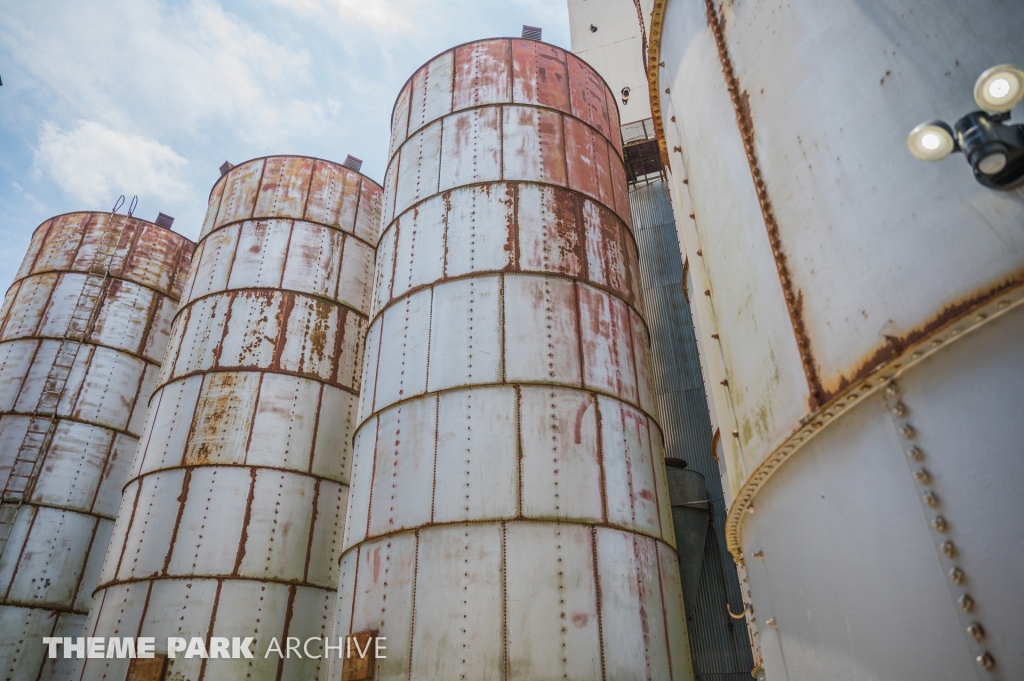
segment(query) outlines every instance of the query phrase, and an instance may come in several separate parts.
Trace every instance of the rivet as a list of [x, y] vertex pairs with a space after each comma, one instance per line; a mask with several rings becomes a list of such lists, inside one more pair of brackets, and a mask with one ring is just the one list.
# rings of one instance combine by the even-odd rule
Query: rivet
[[719, 383], [724, 386], [728, 386], [729, 384], [727, 379], [724, 379]]
[[758, 551], [751, 554], [752, 556], [753, 557], [763, 561], [764, 559], [764, 555], [762, 550], [758, 550]]
[[941, 345], [943, 341], [943, 340], [937, 338], [931, 342], [932, 347], [937, 347]]
[[915, 445], [908, 451], [908, 455], [913, 459], [919, 461], [924, 458], [924, 453], [919, 447]]
[[747, 512], [752, 515], [755, 513], [755, 510], [753, 506], [752, 505], [747, 507]]
[[666, 94], [670, 94], [670, 88], [666, 88], [665, 91]]
[[738, 438], [739, 436], [739, 431], [737, 430], [732, 430], [732, 436]]
[[914, 473], [914, 477], [922, 484], [928, 484], [932, 478], [930, 473], [924, 468], [920, 468]]
[[967, 627], [967, 631], [971, 636], [977, 640], [982, 640], [985, 636], [985, 631], [982, 625], [978, 622], [973, 622]]
[[920, 351], [914, 351], [911, 356], [916, 359], [921, 357], [924, 354]]
[[711, 294], [710, 290], [708, 289], [709, 290], [705, 290], [704, 293], [706, 296], [710, 296]]
[[1009, 301], [1007, 300], [1003, 300], [998, 303], [998, 307], [1001, 309], [1006, 307], [1009, 303]]
[[916, 432], [914, 428], [910, 424], [906, 424], [900, 429], [900, 433], [907, 439], [911, 439], [915, 436]]
[[886, 393], [890, 395], [890, 396], [894, 396], [898, 394], [898, 385], [894, 382], [890, 382], [886, 387]]
[[958, 600], [958, 603], [962, 609], [966, 612], [970, 612], [974, 606], [974, 602], [972, 598], [966, 594], [962, 594]]
[[[701, 257], [702, 257], [702, 249], [698, 249], [696, 252], [697, 255]], [[691, 216], [692, 218], [692, 215]]]
[[958, 584], [960, 584], [965, 580], [965, 574], [959, 567], [955, 567], [949, 571], [949, 575], [951, 580]]
[[986, 670], [991, 670], [995, 668], [996, 664], [994, 657], [987, 651], [977, 657], [976, 660], [981, 667]]
[[935, 517], [932, 524], [935, 529], [939, 532], [945, 533], [948, 529], [948, 523], [944, 517], [940, 515]]
[[934, 492], [929, 491], [923, 495], [923, 499], [926, 504], [931, 507], [938, 507], [940, 503], [938, 496]]
[[773, 627], [773, 628], [777, 628], [777, 623], [775, 618], [774, 617], [770, 617], [766, 622], [767, 625]]
[[955, 545], [951, 540], [947, 540], [941, 545], [941, 549], [944, 555], [948, 557], [952, 557], [956, 555], [957, 551]]
[[901, 402], [897, 402], [892, 408], [892, 413], [899, 417], [904, 417], [907, 413], [907, 407]]
[[720, 337], [718, 333], [714, 333], [710, 335], [712, 338], [717, 340]]

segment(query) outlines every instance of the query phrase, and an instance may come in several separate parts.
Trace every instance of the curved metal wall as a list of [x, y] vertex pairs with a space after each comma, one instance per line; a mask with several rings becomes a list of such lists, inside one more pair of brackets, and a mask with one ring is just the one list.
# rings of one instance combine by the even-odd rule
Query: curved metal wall
[[[178, 679], [251, 678], [318, 678], [322, 659], [263, 657], [272, 637], [321, 637], [330, 633], [347, 496], [349, 460], [382, 191], [366, 177], [334, 163], [303, 157], [278, 156], [250, 161], [233, 168], [214, 185], [206, 219], [140, 447], [127, 484], [87, 627], [89, 636], [155, 636], [158, 653], [166, 654], [166, 637], [254, 636], [255, 659], [210, 660], [177, 658], [166, 662], [165, 677]], [[124, 679], [129, 672], [129, 659], [84, 660], [76, 679]]]
[[1009, 678], [1024, 672], [1019, 617], [1024, 601], [1013, 567], [1024, 562], [1018, 518], [1024, 515], [1024, 458], [1006, 455], [1023, 437], [1019, 408], [1022, 344], [1017, 328], [1024, 291], [1024, 206], [1020, 192], [995, 192], [978, 184], [961, 156], [934, 164], [919, 163], [905, 151], [905, 134], [918, 122], [939, 116], [951, 122], [975, 108], [971, 97], [977, 75], [995, 63], [1024, 62], [1024, 16], [1014, 2], [941, 2], [922, 13], [915, 2], [741, 3], [658, 1], [656, 89], [672, 163], [674, 202], [695, 279], [710, 391], [720, 419], [732, 498], [726, 534], [734, 555], [745, 563], [768, 678]]
[[[373, 630], [387, 638], [388, 657], [377, 661], [376, 678], [515, 679], [519, 678], [692, 679], [663, 457], [648, 363], [648, 346], [613, 95], [594, 70], [562, 49], [531, 40], [495, 39], [462, 45], [431, 60], [409, 80], [396, 105], [365, 364], [335, 627], [337, 637]], [[334, 662], [331, 678], [340, 679], [342, 665]]]
[[73, 660], [47, 660], [42, 636], [80, 636], [132, 458], [135, 453], [195, 244], [168, 229], [127, 216], [84, 212], [57, 216], [36, 228], [27, 254], [0, 310], [0, 483], [4, 488], [0, 529], [0, 677], [16, 679], [65, 679]]

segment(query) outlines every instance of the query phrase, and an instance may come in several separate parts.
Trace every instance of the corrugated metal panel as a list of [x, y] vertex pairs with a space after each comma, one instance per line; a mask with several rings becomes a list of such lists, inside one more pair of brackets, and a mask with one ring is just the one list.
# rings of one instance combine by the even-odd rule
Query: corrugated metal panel
[[[327, 671], [324, 660], [293, 657], [284, 662], [263, 657], [272, 638], [324, 636], [330, 633], [330, 606], [335, 596], [349, 481], [350, 455], [380, 211], [380, 187], [350, 169], [325, 161], [302, 157], [269, 157], [237, 165], [220, 178], [211, 194], [208, 219], [180, 309], [169, 332], [168, 351], [99, 579], [98, 605], [91, 610], [87, 627], [92, 636], [156, 636], [157, 653], [166, 653], [167, 636], [255, 636], [258, 661], [169, 659], [165, 677], [192, 681], [201, 678], [316, 679]], [[127, 670], [121, 660], [79, 660], [76, 679], [124, 678]], [[128, 607], [141, 599], [144, 607]]]
[[42, 636], [80, 635], [132, 458], [136, 449], [178, 299], [194, 246], [189, 240], [160, 226], [124, 216], [94, 213], [73, 213], [54, 218], [37, 228], [20, 271], [5, 300], [0, 323], [0, 484], [3, 490], [0, 525], [0, 667], [7, 678], [64, 679], [70, 672], [72, 660], [46, 660]]
[[658, 181], [631, 188], [630, 199], [640, 261], [640, 275], [644, 285], [644, 298], [651, 337], [651, 358], [660, 419], [664, 431], [666, 456], [686, 460], [689, 468], [702, 474], [705, 479], [712, 510], [708, 539], [704, 547], [700, 583], [693, 610], [688, 613], [690, 641], [695, 672], [705, 678], [727, 681], [747, 679], [754, 665], [746, 626], [735, 626], [725, 610], [729, 605], [736, 614], [743, 609], [740, 587], [733, 559], [726, 549], [724, 533], [725, 510], [720, 469], [711, 449], [712, 433], [706, 396], [689, 303], [684, 293], [682, 261], [667, 183]]

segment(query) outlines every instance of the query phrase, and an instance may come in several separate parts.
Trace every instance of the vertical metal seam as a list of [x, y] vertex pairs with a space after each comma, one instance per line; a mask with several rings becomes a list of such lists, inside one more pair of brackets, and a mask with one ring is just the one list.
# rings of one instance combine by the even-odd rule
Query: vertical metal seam
[[[674, 668], [672, 662], [672, 654], [671, 637], [668, 624], [667, 611], [665, 600], [665, 591], [664, 578], [661, 567], [661, 553], [664, 548], [656, 542], [654, 544], [658, 576], [658, 582], [661, 607], [663, 622], [663, 629], [665, 633], [665, 647], [668, 660], [669, 681], [674, 681]], [[680, 637], [680, 641], [686, 646], [687, 637]], [[680, 589], [682, 585], [682, 581], [680, 576]], [[685, 611], [683, 611], [684, 616], [683, 620], [685, 623]]]
[[409, 629], [408, 670], [407, 681], [412, 681], [412, 677], [414, 666], [414, 643], [416, 635], [416, 607], [418, 592], [418, 566], [420, 546], [420, 532], [418, 528], [414, 533], [415, 539], [414, 559], [411, 590], [410, 623]]
[[[659, 478], [659, 466], [655, 459], [664, 460], [664, 452], [656, 449], [654, 445], [653, 433], [651, 431], [651, 419], [649, 415], [643, 413], [645, 426], [647, 431], [647, 438], [648, 448], [650, 456], [652, 480], [654, 489], [656, 515], [658, 519], [659, 537], [664, 541], [670, 541], [666, 537], [666, 532], [662, 520], [662, 509], [660, 496], [657, 482]], [[668, 486], [667, 473], [663, 478], [667, 487]], [[659, 427], [659, 437], [663, 438]], [[671, 504], [670, 500], [665, 500], [669, 502], [669, 507], [671, 510]]]
[[314, 481], [314, 488], [310, 521], [309, 536], [307, 542], [303, 573], [303, 583], [309, 583], [309, 570], [317, 526], [316, 525], [319, 516], [318, 507], [322, 478], [316, 477]]
[[[195, 404], [192, 410], [186, 442], [190, 442], [194, 434], [199, 419], [200, 411], [200, 396], [204, 393], [203, 389], [207, 382], [208, 374], [202, 376], [198, 390]], [[178, 462], [178, 466], [183, 467], [187, 465], [187, 458], [189, 447], [184, 446], [180, 458]], [[136, 478], [141, 477], [141, 469], [139, 473]]]
[[[293, 584], [288, 586], [288, 598], [283, 629], [283, 637], [287, 643], [287, 636], [289, 632], [294, 612], [294, 603], [297, 590], [296, 586]], [[281, 681], [283, 673], [285, 660], [285, 656], [280, 656], [279, 658], [276, 676], [276, 681]]]
[[510, 672], [509, 645], [508, 616], [508, 591], [507, 544], [507, 522], [503, 519], [500, 524], [501, 528], [501, 590], [502, 612], [502, 663], [502, 679], [508, 679]]
[[[317, 165], [317, 160], [313, 158], [310, 167], [309, 180], [306, 185], [303, 197], [301, 220], [305, 221], [310, 201], [310, 194]], [[358, 216], [358, 198], [356, 210]]]
[[514, 384], [514, 388], [516, 405], [516, 440], [517, 462], [517, 518], [524, 518], [523, 505], [523, 467], [524, 453], [522, 431], [522, 386], [519, 384]]
[[[136, 490], [135, 497], [132, 503], [132, 508], [124, 535], [125, 539], [121, 542], [120, 553], [113, 574], [113, 579], [116, 580], [121, 570], [125, 553], [127, 549], [127, 539], [133, 526], [141, 492], [142, 483], [139, 481], [136, 486]], [[97, 587], [93, 591], [93, 597], [95, 597], [96, 592], [100, 590], [101, 585], [97, 583]], [[127, 486], [133, 481], [129, 481], [124, 488], [127, 489]], [[122, 491], [122, 500], [124, 496], [124, 491]]]
[[720, 62], [741, 137], [758, 200], [765, 224], [770, 247], [777, 270], [798, 351], [808, 386], [812, 409], [821, 406], [824, 402], [822, 383], [815, 363], [809, 337], [806, 333], [802, 310], [802, 294], [795, 291], [789, 271], [778, 225], [756, 153], [751, 121], [747, 120], [742, 112], [739, 84], [728, 50], [722, 26], [723, 19], [714, 4], [714, 0], [705, 0], [708, 24], [716, 44]]
[[499, 332], [500, 336], [499, 341], [500, 383], [507, 383], [506, 368], [506, 345], [507, 341], [506, 337], [505, 298], [506, 293], [505, 288], [505, 274], [498, 274], [499, 278], [499, 321], [500, 327]]
[[[287, 269], [289, 261], [289, 256], [292, 237], [295, 229], [295, 220], [282, 220], [289, 224], [288, 231], [288, 237], [282, 263], [281, 274], [277, 288], [284, 289], [284, 279]], [[238, 248], [241, 244], [241, 230], [239, 230], [239, 238], [236, 242], [235, 249], [236, 256]]]
[[166, 551], [161, 570], [159, 576], [167, 575], [181, 522], [187, 502], [189, 493], [192, 474], [191, 468], [185, 468], [181, 488], [181, 493], [177, 499], [178, 507], [171, 536]]
[[625, 316], [627, 320], [627, 332], [629, 339], [629, 347], [630, 359], [634, 372], [634, 379], [636, 387], [636, 405], [642, 410], [644, 409], [641, 397], [641, 381], [636, 358], [636, 338], [634, 334], [632, 312], [628, 305], [624, 304], [625, 312]]
[[580, 297], [579, 282], [573, 281], [572, 283], [574, 294], [577, 340], [579, 359], [579, 366], [580, 388], [586, 390], [587, 385], [586, 378], [586, 364], [584, 348], [582, 307]]
[[249, 214], [248, 219], [254, 219], [256, 208], [259, 202], [259, 198], [262, 193], [262, 187], [268, 159], [264, 159], [261, 164], [260, 171], [260, 176], [256, 183], [256, 188], [253, 203], [253, 207]]
[[[106, 473], [110, 462], [110, 458], [117, 440], [117, 434], [112, 432], [110, 443], [107, 447], [104, 457], [104, 462], [101, 468], [101, 476]], [[100, 484], [98, 484], [96, 490], [92, 493], [92, 497], [89, 503], [87, 513], [91, 515], [99, 515], [95, 510], [95, 505], [100, 495]], [[141, 444], [141, 436], [137, 441], [136, 451], [139, 452], [139, 444]]]
[[246, 547], [248, 540], [248, 532], [249, 524], [251, 519], [252, 507], [254, 501], [257, 472], [257, 468], [249, 467], [250, 478], [250, 482], [242, 524], [234, 565], [231, 574], [233, 576], [239, 576], [240, 569], [246, 553]]
[[354, 623], [354, 615], [356, 602], [359, 570], [361, 559], [361, 545], [357, 545], [355, 555], [355, 566], [352, 581], [352, 593], [351, 606], [347, 626], [348, 631], [350, 636]]
[[[430, 286], [430, 304], [428, 313], [427, 336], [426, 356], [425, 365], [425, 377], [424, 386], [426, 391], [429, 391], [430, 383], [430, 359], [432, 351], [433, 321], [433, 310], [434, 286]], [[406, 335], [406, 340], [409, 338]]]
[[360, 543], [370, 537], [370, 526], [373, 513], [374, 491], [376, 481], [377, 455], [380, 433], [380, 417], [377, 415], [374, 422], [375, 434], [369, 491], [368, 495], [366, 525], [364, 536]]
[[[84, 554], [85, 558], [82, 568], [77, 577], [75, 588], [69, 600], [73, 608], [74, 604], [83, 585], [83, 580], [85, 568], [89, 561], [95, 541], [96, 535], [101, 522], [100, 517], [92, 516], [95, 521], [90, 537], [87, 549]], [[11, 582], [13, 585], [13, 574]]]
[[599, 645], [601, 672], [601, 677], [602, 681], [607, 681], [607, 675], [605, 655], [605, 641], [603, 625], [604, 612], [603, 608], [599, 564], [599, 559], [597, 543], [597, 526], [590, 526], [593, 569], [593, 575], [595, 582], [595, 599], [597, 614]]
[[437, 455], [440, 425], [440, 395], [434, 395], [435, 407], [434, 440], [431, 492], [431, 503], [430, 520], [434, 523], [435, 515], [435, 504], [437, 484]]
[[25, 504], [30, 508], [31, 517], [28, 528], [25, 534], [25, 538], [19, 550], [18, 556], [14, 564], [14, 569], [12, 572], [10, 580], [4, 592], [3, 601], [6, 602], [10, 599], [10, 592], [13, 587], [18, 571], [21, 566], [24, 553], [32, 534], [32, 530], [39, 511], [39, 507], [32, 504]]
[[607, 484], [606, 466], [604, 455], [603, 416], [600, 407], [600, 402], [598, 396], [594, 393], [588, 393], [591, 398], [595, 410], [596, 428], [596, 437], [599, 473], [599, 478], [602, 513], [602, 522], [608, 522]]
[[[318, 442], [320, 418], [323, 406], [323, 397], [325, 390], [325, 383], [319, 382], [319, 387], [317, 401], [317, 409], [314, 417], [313, 436], [310, 448], [309, 461], [307, 472], [313, 476], [313, 469]], [[258, 401], [255, 406], [258, 408]]]
[[[209, 622], [207, 628], [207, 632], [205, 640], [208, 651], [210, 648], [210, 644], [213, 634], [216, 618], [218, 613], [223, 583], [223, 579], [217, 579], [217, 584]], [[207, 669], [208, 659], [204, 657], [201, 662], [198, 681], [204, 681]]]

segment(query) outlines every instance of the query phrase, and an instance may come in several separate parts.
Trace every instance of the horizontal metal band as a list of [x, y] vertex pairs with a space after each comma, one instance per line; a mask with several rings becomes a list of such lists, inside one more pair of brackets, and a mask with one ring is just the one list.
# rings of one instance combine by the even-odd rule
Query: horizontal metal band
[[188, 469], [207, 468], [226, 468], [252, 470], [265, 470], [290, 474], [300, 477], [308, 478], [321, 482], [329, 482], [344, 487], [350, 487], [349, 482], [317, 475], [307, 471], [264, 465], [240, 463], [236, 464], [221, 462], [210, 462], [212, 463], [182, 464], [174, 466], [166, 466], [161, 468], [149, 470], [128, 480], [122, 489], [122, 496], [132, 482], [140, 482], [146, 478], [154, 475]]
[[197, 245], [200, 244], [215, 233], [236, 225], [248, 222], [258, 222], [281, 221], [306, 223], [326, 228], [357, 240], [368, 246], [370, 249], [376, 249], [376, 245], [366, 240], [352, 232], [347, 231], [337, 226], [303, 218], [296, 218], [280, 216], [267, 216], [265, 217], [252, 217], [233, 220], [213, 228], [207, 233], [201, 237]]
[[897, 356], [878, 366], [867, 375], [845, 389], [815, 411], [803, 418], [799, 426], [755, 468], [736, 495], [729, 509], [725, 529], [727, 547], [737, 563], [743, 564], [741, 533], [746, 516], [753, 513], [755, 496], [782, 465], [797, 454], [806, 443], [849, 410], [937, 351], [1020, 305], [1024, 300], [1024, 283], [1017, 283], [1008, 290], [1004, 289], [990, 296], [949, 322], [903, 349]]

